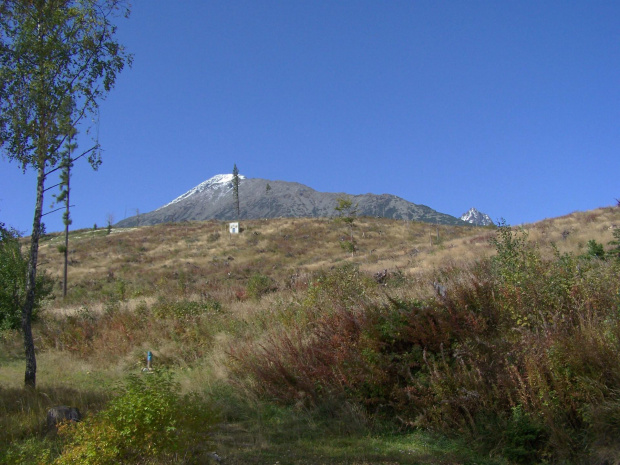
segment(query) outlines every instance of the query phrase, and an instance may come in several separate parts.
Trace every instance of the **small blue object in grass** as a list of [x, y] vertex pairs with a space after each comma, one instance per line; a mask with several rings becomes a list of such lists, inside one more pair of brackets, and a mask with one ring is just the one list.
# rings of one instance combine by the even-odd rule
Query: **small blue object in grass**
[[151, 364], [153, 356], [152, 352], [150, 351], [148, 351], [147, 354], [147, 369], [150, 370], [151, 368]]

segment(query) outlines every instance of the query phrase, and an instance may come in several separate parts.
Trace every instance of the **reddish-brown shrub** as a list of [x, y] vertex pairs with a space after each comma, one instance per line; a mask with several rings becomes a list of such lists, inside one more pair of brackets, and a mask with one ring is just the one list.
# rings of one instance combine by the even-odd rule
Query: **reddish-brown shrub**
[[239, 381], [248, 376], [252, 379], [252, 387], [258, 394], [287, 403], [300, 403], [308, 405], [318, 405], [322, 398], [343, 396], [347, 391], [355, 391], [359, 385], [372, 382], [377, 373], [374, 368], [363, 356], [364, 349], [369, 349], [364, 338], [365, 317], [364, 313], [342, 308], [336, 311], [326, 314], [304, 327], [294, 325], [288, 328], [279, 328], [269, 334], [262, 343], [252, 342], [240, 347], [231, 347], [230, 353], [235, 361], [234, 371]]

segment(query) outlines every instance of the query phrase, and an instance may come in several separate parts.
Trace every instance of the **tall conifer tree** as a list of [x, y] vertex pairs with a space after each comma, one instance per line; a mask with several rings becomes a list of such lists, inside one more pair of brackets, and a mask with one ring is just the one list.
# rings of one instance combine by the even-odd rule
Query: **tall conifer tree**
[[65, 227], [65, 232], [64, 245], [60, 248], [64, 256], [63, 279], [63, 297], [66, 297], [67, 291], [68, 269], [68, 255], [69, 227], [72, 222], [70, 215], [70, 184], [71, 170], [73, 163], [71, 156], [77, 145], [70, 139], [66, 145], [61, 164], [60, 166], [62, 170], [60, 176], [60, 184], [59, 182], [60, 192], [55, 197], [57, 202], [63, 202], [65, 210], [63, 214], [63, 223]]
[[234, 164], [233, 171], [233, 193], [237, 219], [238, 221], [240, 218], [240, 213], [239, 190], [239, 172], [236, 164]]

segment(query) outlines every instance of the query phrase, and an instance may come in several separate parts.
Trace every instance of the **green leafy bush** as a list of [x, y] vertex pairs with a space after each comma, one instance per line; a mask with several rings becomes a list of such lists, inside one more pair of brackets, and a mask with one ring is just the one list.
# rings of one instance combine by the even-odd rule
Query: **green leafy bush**
[[14, 465], [33, 464], [42, 465], [52, 463], [54, 459], [59, 453], [57, 445], [54, 441], [36, 438], [32, 437], [20, 442], [16, 442], [9, 447], [4, 451], [0, 452], [0, 462], [6, 465]]
[[277, 286], [275, 282], [271, 277], [259, 273], [255, 273], [248, 279], [247, 290], [247, 294], [254, 299], [258, 299], [264, 295], [277, 290]]
[[[16, 231], [7, 229], [0, 222], [0, 330], [7, 329], [17, 329], [21, 327], [21, 311], [25, 301], [27, 280], [28, 260], [22, 253], [18, 235]], [[35, 289], [35, 302], [32, 315], [33, 321], [36, 320], [42, 302], [49, 297], [53, 289], [53, 280], [40, 270], [37, 274]]]
[[60, 433], [66, 444], [62, 454], [55, 463], [59, 465], [74, 464], [103, 465], [121, 463], [142, 463], [153, 458], [171, 457], [179, 450], [183, 450], [186, 454], [196, 447], [207, 442], [210, 427], [214, 422], [214, 415], [208, 405], [195, 395], [181, 396], [179, 392], [179, 386], [168, 372], [151, 372], [139, 375], [130, 375], [118, 396], [113, 399], [106, 409], [80, 423], [74, 425], [68, 424], [61, 428]]
[[612, 234], [614, 238], [615, 239], [609, 242], [609, 244], [613, 247], [608, 252], [609, 255], [613, 258], [620, 260], [620, 228], [615, 228]]
[[592, 258], [604, 259], [606, 254], [603, 245], [599, 243], [593, 239], [588, 241], [587, 245], [587, 249], [586, 256]]
[[354, 254], [357, 249], [355, 241], [344, 240], [340, 242], [340, 245], [343, 250], [348, 253]]
[[512, 408], [511, 415], [503, 432], [504, 440], [503, 453], [509, 459], [519, 463], [529, 464], [539, 462], [547, 439], [544, 427], [536, 420], [534, 416], [525, 411], [520, 404]]
[[156, 303], [152, 306], [151, 311], [153, 315], [158, 318], [173, 318], [182, 320], [199, 316], [218, 313], [221, 311], [221, 304], [216, 300], [208, 298], [197, 301], [187, 300], [174, 300], [160, 297]]
[[360, 272], [359, 267], [353, 264], [346, 264], [326, 272], [317, 272], [310, 281], [303, 303], [307, 309], [319, 309], [323, 312], [342, 307], [349, 308], [358, 306], [376, 295], [378, 286], [371, 276]]

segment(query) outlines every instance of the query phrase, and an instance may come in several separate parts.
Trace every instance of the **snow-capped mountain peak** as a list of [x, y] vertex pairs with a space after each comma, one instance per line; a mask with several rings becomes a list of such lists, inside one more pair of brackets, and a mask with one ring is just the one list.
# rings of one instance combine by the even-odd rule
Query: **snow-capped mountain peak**
[[[218, 174], [201, 183], [195, 187], [163, 206], [157, 209], [158, 210], [181, 201], [196, 194], [208, 191], [212, 191], [212, 194], [219, 193], [218, 198], [230, 191], [233, 187], [233, 174]], [[245, 176], [239, 174], [239, 179], [241, 180], [245, 179]]]
[[490, 217], [486, 214], [479, 211], [476, 208], [472, 207], [465, 213], [459, 218], [468, 223], [479, 226], [486, 226], [494, 224]]
[[[294, 182], [240, 177], [239, 194], [239, 213], [233, 190], [233, 176], [229, 174], [219, 174], [207, 180], [156, 210], [127, 218], [117, 223], [118, 227], [144, 226], [171, 222], [217, 220], [226, 221], [274, 218], [324, 218], [333, 217], [342, 193], [318, 192], [308, 186]], [[371, 193], [351, 196], [358, 207], [358, 215], [429, 222], [435, 224], [464, 225], [461, 220], [453, 216], [438, 212], [427, 206], [415, 204], [399, 197], [387, 194], [377, 195]]]
[[[221, 186], [225, 186], [232, 187], [233, 178], [234, 178], [233, 174], [218, 174], [205, 181], [194, 188], [187, 193], [195, 191], [201, 192], [207, 189], [212, 188], [220, 188]], [[239, 174], [239, 179], [245, 179], [245, 176]]]

